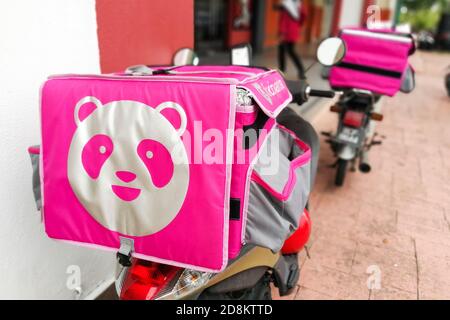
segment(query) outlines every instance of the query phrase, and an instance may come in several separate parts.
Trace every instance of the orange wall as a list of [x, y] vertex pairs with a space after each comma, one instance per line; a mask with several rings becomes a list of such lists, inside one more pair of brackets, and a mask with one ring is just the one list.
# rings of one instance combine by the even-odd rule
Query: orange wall
[[279, 41], [278, 26], [279, 14], [278, 10], [273, 9], [274, 5], [278, 3], [278, 0], [266, 0], [265, 25], [265, 33], [264, 48], [271, 47], [278, 45]]
[[340, 18], [342, 11], [343, 0], [337, 0], [335, 1], [334, 10], [334, 14], [332, 24], [332, 35], [336, 36], [338, 33], [339, 32]]
[[[323, 11], [321, 7], [314, 6], [313, 1], [311, 0], [304, 0], [303, 3], [307, 8], [307, 13], [306, 20], [301, 29], [300, 43], [309, 43], [312, 39], [320, 36], [321, 20], [322, 22]], [[264, 48], [272, 47], [278, 45], [279, 41], [278, 26], [279, 15], [278, 10], [274, 10], [273, 7], [275, 4], [279, 4], [280, 0], [266, 0], [265, 29], [265, 37]]]
[[312, 15], [313, 22], [311, 28], [311, 34], [312, 38], [309, 40], [314, 41], [315, 41], [320, 38], [321, 34], [322, 25], [323, 17], [324, 12], [322, 7], [313, 5], [310, 10], [310, 15]]
[[307, 43], [311, 42], [313, 30], [314, 28], [314, 5], [312, 0], [303, 0], [302, 5], [306, 6], [306, 10], [307, 14], [306, 18], [301, 29], [301, 34], [300, 43]]
[[[240, 15], [240, 8], [237, 0], [229, 0], [228, 3], [227, 27], [228, 33], [227, 38], [227, 42], [226, 44], [228, 48], [230, 48], [237, 45], [251, 42], [252, 33], [251, 28], [246, 30], [241, 30], [233, 28], [233, 20], [235, 17]], [[250, 1], [250, 9], [252, 4]]]
[[131, 65], [142, 64], [170, 64], [174, 52], [178, 49], [184, 47], [193, 47], [194, 39], [193, 0], [97, 0], [96, 4], [101, 71], [105, 73], [120, 71]]
[[384, 21], [389, 21], [391, 18], [391, 10], [388, 8], [382, 8], [381, 11], [381, 20]]

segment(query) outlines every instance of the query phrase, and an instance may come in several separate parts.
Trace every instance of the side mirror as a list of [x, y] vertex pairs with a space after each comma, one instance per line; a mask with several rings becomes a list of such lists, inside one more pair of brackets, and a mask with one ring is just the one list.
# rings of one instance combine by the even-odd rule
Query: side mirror
[[323, 65], [329, 67], [333, 66], [339, 63], [344, 59], [346, 52], [346, 46], [344, 41], [340, 38], [336, 37], [332, 37], [322, 41], [317, 50], [317, 60]]
[[408, 66], [404, 73], [400, 91], [404, 93], [411, 93], [415, 88], [415, 74], [414, 69], [410, 66]]
[[173, 65], [176, 66], [194, 65], [195, 66], [199, 64], [199, 58], [195, 51], [189, 48], [182, 48], [176, 52], [173, 58]]
[[251, 66], [252, 64], [252, 48], [250, 44], [243, 44], [245, 45], [240, 45], [236, 46], [231, 49], [231, 65], [242, 66]]

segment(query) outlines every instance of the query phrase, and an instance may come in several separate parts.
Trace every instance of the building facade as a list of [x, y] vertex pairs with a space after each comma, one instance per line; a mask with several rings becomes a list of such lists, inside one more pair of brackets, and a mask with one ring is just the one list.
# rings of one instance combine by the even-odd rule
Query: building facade
[[[195, 0], [196, 48], [201, 48], [226, 49], [238, 44], [249, 42], [258, 50], [275, 46], [278, 42], [278, 12], [274, 7], [280, 0]], [[328, 36], [336, 34], [340, 28], [348, 26], [363, 26], [372, 21], [383, 22], [382, 25], [393, 24], [398, 0], [303, 0], [303, 4], [307, 7], [308, 16], [303, 28], [301, 40], [304, 43], [313, 43]]]

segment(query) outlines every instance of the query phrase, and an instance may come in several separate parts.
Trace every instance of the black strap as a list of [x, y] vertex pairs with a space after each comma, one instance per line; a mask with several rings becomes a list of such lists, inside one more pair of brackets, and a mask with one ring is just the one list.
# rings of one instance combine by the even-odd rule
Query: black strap
[[240, 214], [241, 204], [239, 199], [230, 199], [230, 220], [233, 221], [240, 221]]
[[373, 67], [356, 64], [346, 62], [342, 62], [337, 65], [337, 67], [339, 67], [354, 70], [362, 72], [370, 73], [383, 76], [388, 77], [399, 79], [403, 78], [402, 77], [402, 73], [397, 71], [388, 70], [380, 68]]

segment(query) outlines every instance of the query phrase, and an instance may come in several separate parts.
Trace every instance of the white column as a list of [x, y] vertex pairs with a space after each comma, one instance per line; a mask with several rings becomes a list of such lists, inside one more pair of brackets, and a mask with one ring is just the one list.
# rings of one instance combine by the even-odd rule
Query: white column
[[361, 21], [362, 13], [364, 2], [363, 0], [343, 0], [340, 21], [340, 28], [347, 27], [356, 27], [361, 25]]
[[112, 279], [114, 267], [113, 254], [79, 247], [54, 241], [47, 238], [34, 204], [31, 188], [31, 167], [27, 153], [27, 146], [40, 143], [39, 122], [39, 96], [40, 86], [48, 75], [56, 73], [96, 73], [100, 72], [95, 7], [95, 0], [41, 0], [37, 1], [15, 0], [5, 0], [0, 2], [0, 150], [0, 251], [2, 255], [0, 262], [0, 299], [74, 299], [76, 294], [65, 286], [70, 275], [65, 272], [79, 270], [81, 277], [82, 298], [87, 296], [94, 289]]

